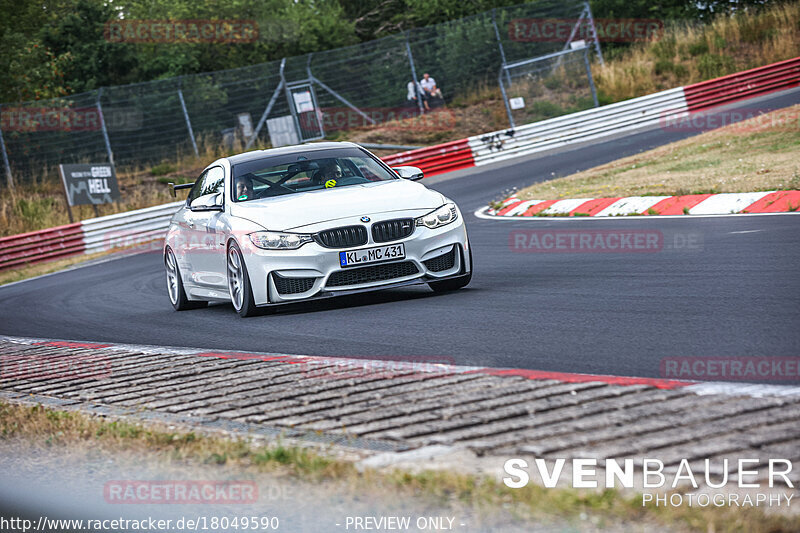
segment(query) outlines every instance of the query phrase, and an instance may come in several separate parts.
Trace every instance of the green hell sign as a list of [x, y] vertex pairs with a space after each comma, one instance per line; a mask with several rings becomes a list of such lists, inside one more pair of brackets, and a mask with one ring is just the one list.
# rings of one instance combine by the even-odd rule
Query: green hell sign
[[63, 182], [69, 206], [82, 205], [94, 205], [114, 202], [120, 198], [120, 194], [113, 165], [109, 163], [101, 163], [97, 164], [59, 164], [60, 174]]

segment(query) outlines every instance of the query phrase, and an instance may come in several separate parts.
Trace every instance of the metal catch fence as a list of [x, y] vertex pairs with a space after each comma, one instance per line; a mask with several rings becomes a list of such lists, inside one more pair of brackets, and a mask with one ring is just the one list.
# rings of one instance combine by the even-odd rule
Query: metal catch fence
[[[587, 15], [588, 3], [576, 0], [545, 0], [496, 10], [355, 45], [233, 69], [123, 86], [107, 87], [58, 99], [0, 105], [0, 141], [7, 186], [35, 178], [57, 179], [57, 164], [112, 161], [117, 167], [147, 166], [182, 156], [202, 153], [205, 146], [275, 146], [331, 137], [337, 131], [397, 121], [397, 127], [431, 127], [428, 122], [407, 124], [401, 119], [419, 116], [481, 86], [496, 86], [501, 67], [564, 50], [567, 38], [533, 39], [518, 36], [519, 21], [578, 20]], [[441, 98], [419, 99], [419, 84], [428, 73], [441, 90]], [[508, 69], [508, 79], [513, 79], [517, 71]]]

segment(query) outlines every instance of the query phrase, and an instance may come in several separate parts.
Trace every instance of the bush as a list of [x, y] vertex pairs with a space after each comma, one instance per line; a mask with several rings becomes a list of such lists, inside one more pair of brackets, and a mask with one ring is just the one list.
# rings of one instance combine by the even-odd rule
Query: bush
[[697, 67], [703, 79], [710, 79], [726, 75], [735, 70], [735, 64], [733, 58], [729, 56], [721, 54], [717, 55], [713, 54], [703, 54], [698, 60]]
[[677, 41], [674, 35], [663, 36], [663, 38], [652, 45], [652, 52], [657, 59], [662, 60], [670, 60], [675, 57], [677, 50]]
[[58, 202], [51, 197], [29, 199], [21, 198], [17, 201], [16, 210], [18, 216], [30, 223], [35, 223], [47, 217], [56, 206]]
[[557, 75], [549, 76], [543, 80], [543, 83], [546, 88], [550, 90], [556, 90], [560, 88], [562, 84], [561, 78]]
[[673, 67], [673, 72], [678, 79], [685, 79], [689, 77], [689, 71], [687, 67], [681, 64], [675, 64]]
[[662, 75], [670, 72], [674, 72], [675, 66], [671, 60], [665, 59], [659, 59], [654, 66], [654, 71], [656, 75]]
[[175, 165], [168, 163], [162, 163], [152, 167], [150, 170], [151, 175], [156, 176], [162, 176], [176, 171]]
[[536, 100], [530, 107], [530, 112], [545, 118], [549, 118], [562, 115], [566, 112], [559, 105], [547, 100]]
[[709, 52], [709, 48], [707, 43], [704, 38], [699, 41], [691, 44], [689, 44], [688, 51], [691, 56], [698, 56], [703, 54], [707, 54]]

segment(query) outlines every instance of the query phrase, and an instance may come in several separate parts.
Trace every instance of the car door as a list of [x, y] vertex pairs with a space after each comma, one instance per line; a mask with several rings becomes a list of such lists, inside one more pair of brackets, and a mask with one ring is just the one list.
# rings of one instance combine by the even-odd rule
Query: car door
[[214, 166], [204, 172], [193, 187], [188, 199], [189, 210], [186, 216], [189, 236], [187, 250], [187, 258], [192, 268], [192, 283], [208, 288], [226, 288], [227, 284], [223, 225], [225, 172], [221, 166]]

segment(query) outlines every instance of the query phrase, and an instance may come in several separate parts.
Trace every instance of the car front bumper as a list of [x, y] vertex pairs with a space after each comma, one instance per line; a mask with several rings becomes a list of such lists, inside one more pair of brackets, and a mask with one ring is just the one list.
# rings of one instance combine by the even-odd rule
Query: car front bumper
[[[306, 244], [296, 250], [264, 250], [247, 243], [242, 246], [255, 302], [259, 306], [288, 303], [319, 298], [402, 286], [457, 277], [469, 273], [471, 269], [468, 238], [463, 218], [459, 216], [456, 221], [446, 226], [435, 229], [417, 226], [411, 236], [396, 241], [376, 243], [370, 238], [367, 244], [357, 247], [337, 249], [326, 248], [315, 242]], [[406, 257], [400, 260], [344, 268], [340, 266], [339, 252], [403, 243]], [[452, 251], [452, 266], [448, 257]], [[291, 286], [291, 292], [287, 292], [287, 286]], [[346, 271], [347, 275], [337, 274]]]

